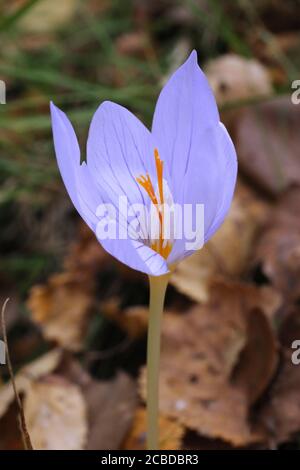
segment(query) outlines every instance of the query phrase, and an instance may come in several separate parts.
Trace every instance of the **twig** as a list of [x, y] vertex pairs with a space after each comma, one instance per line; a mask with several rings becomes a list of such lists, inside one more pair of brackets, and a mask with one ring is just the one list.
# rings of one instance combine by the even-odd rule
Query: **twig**
[[1, 323], [6, 352], [7, 362], [8, 369], [11, 380], [16, 401], [18, 406], [19, 412], [19, 424], [23, 442], [25, 450], [34, 450], [31, 442], [30, 436], [27, 429], [26, 423], [23, 406], [19, 395], [17, 389], [15, 381], [14, 374], [11, 361], [9, 352], [7, 336], [5, 320], [5, 310], [7, 305], [9, 301], [9, 298], [7, 298], [4, 303], [2, 308], [1, 315]]

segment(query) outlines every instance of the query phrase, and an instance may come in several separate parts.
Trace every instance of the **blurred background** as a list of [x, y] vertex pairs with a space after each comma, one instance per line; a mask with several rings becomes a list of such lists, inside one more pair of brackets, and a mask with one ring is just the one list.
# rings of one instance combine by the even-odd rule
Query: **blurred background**
[[[34, 449], [141, 449], [145, 447], [145, 371], [148, 287], [146, 277], [123, 266], [105, 253], [76, 213], [59, 176], [54, 153], [49, 116], [49, 100], [67, 112], [79, 137], [83, 159], [89, 123], [95, 110], [103, 100], [113, 100], [133, 111], [149, 128], [157, 97], [165, 81], [195, 48], [215, 94], [222, 117], [236, 145], [239, 163], [239, 177], [232, 208], [223, 226], [204, 249], [178, 266], [167, 294], [163, 330], [161, 368], [160, 449], [300, 448], [300, 366], [291, 344], [300, 337], [300, 132], [300, 71], [300, 2], [296, 0], [181, 0], [110, 0], [16, 0], [0, 3], [0, 79], [6, 88], [6, 104], [0, 104], [0, 303], [10, 298], [5, 314], [11, 357]], [[0, 365], [0, 449], [22, 449], [22, 441], [17, 422], [17, 409], [6, 365]]]

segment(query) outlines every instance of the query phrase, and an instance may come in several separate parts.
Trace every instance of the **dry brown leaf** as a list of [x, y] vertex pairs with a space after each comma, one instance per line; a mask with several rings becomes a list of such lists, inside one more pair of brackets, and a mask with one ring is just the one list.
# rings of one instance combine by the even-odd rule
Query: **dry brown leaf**
[[248, 261], [253, 249], [253, 243], [257, 233], [264, 221], [268, 212], [268, 206], [254, 195], [245, 185], [239, 184], [229, 213], [222, 226], [208, 243], [199, 251], [179, 264], [176, 270], [171, 277], [171, 283], [181, 292], [185, 294], [195, 301], [205, 302], [209, 300], [210, 286], [211, 282], [217, 278], [235, 278], [240, 276], [247, 266]]
[[[159, 440], [159, 450], [177, 450], [181, 448], [182, 439], [185, 432], [183, 426], [176, 421], [161, 415], [159, 416], [159, 431], [160, 435]], [[146, 411], [144, 407], [139, 407], [136, 412], [132, 427], [121, 447], [124, 450], [146, 450], [146, 432], [147, 428], [146, 419]]]
[[284, 96], [262, 103], [246, 107], [237, 113], [233, 128], [233, 136], [239, 158], [239, 165], [241, 170], [258, 185], [263, 189], [275, 195], [294, 184], [299, 184], [300, 180], [299, 150], [300, 142], [300, 136], [298, 126], [300, 115], [300, 107], [292, 104], [290, 96]]
[[253, 263], [254, 267], [258, 267], [266, 278], [280, 291], [284, 294], [285, 298], [296, 302], [300, 296], [300, 220], [299, 216], [300, 190], [296, 188], [290, 190], [282, 197], [280, 202], [272, 214], [268, 223], [257, 242], [254, 254]]
[[24, 404], [24, 411], [28, 430], [34, 449], [39, 450], [79, 450], [84, 448], [87, 437], [87, 421], [85, 400], [79, 387], [58, 376], [49, 376], [42, 381], [32, 382], [25, 395]]
[[255, 403], [267, 388], [275, 373], [278, 363], [278, 345], [276, 340], [270, 323], [265, 314], [259, 309], [256, 308], [250, 311], [247, 327], [247, 342], [241, 354], [236, 368], [234, 372], [233, 383], [244, 390], [250, 404]]
[[[62, 357], [62, 352], [58, 349], [54, 349], [19, 370], [15, 377], [16, 386], [19, 393], [25, 393], [30, 386], [32, 381], [47, 375], [57, 367]], [[9, 406], [14, 400], [15, 396], [11, 382], [9, 382], [0, 387], [0, 417], [2, 417], [7, 410]]]
[[89, 424], [89, 433], [87, 447], [88, 450], [100, 450], [104, 449], [115, 450], [119, 449], [122, 442], [132, 423], [134, 411], [137, 403], [136, 384], [127, 374], [121, 372], [113, 379], [106, 382], [94, 381], [86, 388], [84, 392], [88, 408]]
[[32, 288], [27, 304], [34, 321], [39, 324], [46, 339], [56, 341], [60, 346], [73, 351], [77, 351], [81, 349], [84, 341], [85, 333], [93, 304], [92, 289], [92, 283], [87, 281], [75, 273], [70, 272], [66, 272], [52, 276], [44, 286], [36, 286]]
[[[263, 344], [265, 334], [267, 338], [271, 333], [271, 329], [256, 330], [257, 336], [248, 338], [252, 310], [256, 307], [264, 310], [266, 306], [266, 293], [255, 287], [237, 284], [233, 285], [215, 284], [211, 303], [202, 307], [196, 306], [186, 314], [176, 315], [167, 313], [164, 318], [163, 329], [160, 386], [160, 409], [162, 413], [178, 420], [181, 424], [210, 438], [220, 438], [236, 446], [242, 446], [262, 440], [263, 436], [252, 430], [248, 418], [250, 402], [254, 399], [251, 386], [253, 378], [245, 374], [243, 383], [236, 385], [232, 382], [232, 376], [243, 352], [251, 339], [254, 345]], [[277, 355], [275, 347], [272, 360], [268, 357], [261, 356], [261, 360], [264, 364], [257, 370], [255, 378], [257, 383], [256, 399], [264, 391], [272, 376]], [[145, 370], [141, 378], [141, 393], [145, 400]], [[251, 390], [250, 397], [247, 393]], [[266, 343], [270, 344], [269, 338]]]
[[292, 349], [286, 349], [284, 352], [284, 359], [278, 377], [271, 390], [270, 395], [268, 400], [260, 412], [259, 420], [266, 430], [269, 437], [268, 440], [270, 448], [280, 443], [288, 441], [294, 433], [299, 432], [300, 428], [300, 367], [292, 363], [291, 358]]
[[218, 103], [221, 104], [261, 96], [265, 96], [271, 94], [272, 90], [272, 83], [267, 69], [255, 59], [246, 59], [234, 54], [227, 54], [211, 61], [206, 65], [205, 70], [207, 77], [216, 97]]
[[64, 348], [73, 351], [80, 351], [84, 345], [85, 335], [95, 300], [95, 287], [98, 274], [110, 264], [112, 259], [103, 249], [90, 229], [83, 222], [80, 227], [78, 240], [74, 243], [64, 261], [64, 272], [52, 276], [45, 285], [38, 285], [32, 288], [27, 304], [32, 314], [33, 320], [39, 324], [46, 339], [55, 341]]
[[87, 405], [88, 425], [89, 433], [86, 448], [90, 450], [115, 450], [119, 449], [121, 444], [129, 430], [132, 424], [134, 414], [137, 404], [137, 399], [136, 382], [128, 375], [123, 372], [119, 372], [114, 378], [106, 381], [98, 381], [91, 378], [82, 368], [79, 363], [73, 360], [68, 360], [61, 368], [60, 373], [73, 383], [77, 384], [81, 389]]

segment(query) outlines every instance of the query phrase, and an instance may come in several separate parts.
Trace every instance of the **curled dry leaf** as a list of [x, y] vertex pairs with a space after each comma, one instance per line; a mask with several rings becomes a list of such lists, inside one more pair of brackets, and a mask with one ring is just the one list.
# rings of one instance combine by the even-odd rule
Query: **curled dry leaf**
[[272, 90], [272, 83], [267, 69], [255, 59], [246, 59], [234, 54], [227, 54], [211, 61], [206, 65], [205, 70], [210, 84], [216, 97], [218, 103], [221, 104], [261, 96], [265, 96], [271, 94]]
[[[185, 432], [183, 426], [176, 421], [161, 415], [159, 416], [159, 450], [177, 450], [181, 448], [182, 439]], [[127, 450], [146, 450], [146, 432], [147, 428], [146, 419], [146, 411], [144, 407], [139, 407], [136, 412], [133, 424], [131, 429], [122, 445], [122, 449]]]
[[299, 184], [300, 180], [299, 150], [300, 142], [299, 126], [300, 108], [292, 103], [290, 96], [273, 99], [267, 102], [245, 107], [237, 114], [233, 126], [233, 136], [239, 158], [239, 165], [241, 170], [258, 185], [264, 190], [276, 195], [294, 184]]
[[36, 286], [32, 288], [27, 304], [32, 313], [32, 317], [35, 322], [39, 324], [46, 339], [56, 341], [60, 346], [73, 351], [79, 351], [83, 345], [84, 337], [93, 304], [92, 289], [92, 284], [81, 277], [83, 276], [70, 272], [66, 272], [52, 276], [44, 286]]
[[300, 191], [297, 187], [290, 190], [282, 197], [280, 202], [272, 214], [269, 221], [257, 242], [253, 259], [253, 266], [260, 269], [264, 276], [280, 291], [284, 294], [285, 298], [294, 301], [298, 300], [300, 296], [300, 221], [299, 217]]
[[[58, 349], [55, 349], [20, 369], [15, 378], [16, 386], [19, 393], [23, 393], [27, 391], [31, 384], [31, 382], [49, 374], [51, 372], [58, 366], [62, 356], [62, 352]], [[0, 417], [2, 417], [15, 398], [13, 388], [11, 382], [9, 382], [0, 387]]]
[[256, 308], [249, 312], [247, 324], [247, 341], [241, 354], [233, 375], [233, 383], [244, 390], [250, 404], [255, 403], [257, 399], [261, 396], [268, 386], [275, 373], [278, 363], [278, 358], [277, 351], [278, 347], [276, 339], [270, 323], [266, 315], [260, 309]]
[[[261, 395], [272, 378], [277, 360], [277, 351], [274, 344], [269, 338], [272, 333], [270, 326], [260, 329], [249, 328], [252, 310], [257, 307], [265, 311], [267, 294], [256, 287], [238, 284], [228, 285], [219, 283], [214, 285], [214, 292], [210, 304], [195, 307], [186, 314], [177, 315], [168, 313], [164, 316], [163, 329], [160, 386], [160, 409], [162, 413], [177, 420], [186, 427], [210, 438], [220, 438], [236, 446], [242, 446], [263, 440], [264, 436], [252, 430], [248, 417], [251, 403]], [[257, 388], [254, 392], [251, 386], [254, 382], [254, 377], [248, 373], [249, 363], [245, 364], [246, 370], [244, 374], [239, 370], [240, 381], [232, 382], [233, 374], [242, 357], [242, 352], [249, 349], [249, 343], [252, 348], [261, 347], [260, 359], [264, 364], [254, 371]], [[146, 395], [145, 378], [145, 369], [141, 377], [141, 393], [144, 400]], [[264, 346], [274, 348], [265, 356]], [[252, 350], [251, 358], [255, 355]]]
[[28, 431], [30, 435], [34, 449], [39, 450], [79, 450], [84, 448], [87, 437], [87, 421], [85, 400], [79, 387], [58, 376], [49, 376], [42, 381], [32, 382], [26, 392], [24, 402], [24, 410]]
[[269, 399], [263, 407], [260, 413], [259, 421], [267, 431], [269, 447], [273, 447], [280, 443], [288, 441], [294, 433], [299, 432], [300, 428], [300, 367], [292, 363], [291, 358], [292, 349], [287, 349], [284, 351], [283, 362], [276, 381], [271, 389]]
[[264, 222], [268, 212], [268, 206], [252, 193], [248, 187], [243, 184], [239, 183], [235, 195], [231, 208], [227, 217], [222, 226], [210, 241], [199, 251], [179, 264], [171, 279], [171, 283], [181, 292], [185, 294], [195, 301], [203, 302], [208, 301], [210, 292], [210, 284], [214, 279], [223, 278], [227, 279], [239, 277], [247, 267], [248, 261], [253, 249], [253, 245], [258, 231]]

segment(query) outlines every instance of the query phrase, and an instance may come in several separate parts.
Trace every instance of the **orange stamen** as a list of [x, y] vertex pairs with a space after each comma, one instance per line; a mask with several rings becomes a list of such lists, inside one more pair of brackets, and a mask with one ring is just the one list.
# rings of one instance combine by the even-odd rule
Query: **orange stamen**
[[140, 177], [136, 178], [136, 180], [145, 190], [150, 198], [151, 202], [156, 206], [158, 213], [160, 225], [160, 231], [159, 240], [158, 240], [151, 244], [151, 248], [157, 252], [166, 259], [170, 253], [173, 246], [168, 242], [164, 245], [164, 240], [163, 236], [164, 230], [163, 226], [164, 222], [163, 207], [164, 202], [163, 185], [163, 161], [161, 160], [157, 149], [155, 147], [154, 152], [158, 185], [159, 198], [159, 202], [158, 202], [151, 179], [148, 173], [146, 173], [146, 176], [141, 175]]
[[164, 220], [163, 213], [163, 206], [164, 202], [163, 193], [163, 161], [160, 159], [159, 154], [157, 149], [155, 148], [154, 152], [156, 167], [157, 176], [158, 184], [159, 195], [161, 207], [159, 211], [160, 227], [160, 237], [159, 252], [162, 252], [163, 246], [163, 233], [164, 229], [163, 224]]
[[146, 191], [150, 198], [153, 203], [153, 204], [157, 205], [158, 203], [153, 186], [149, 175], [147, 172], [146, 176], [141, 176], [137, 178], [136, 179], [136, 180]]
[[162, 205], [164, 204], [163, 191], [163, 161], [160, 159], [159, 154], [157, 149], [155, 148], [154, 152], [155, 158], [156, 167], [158, 183], [159, 192], [160, 200], [160, 204]]

